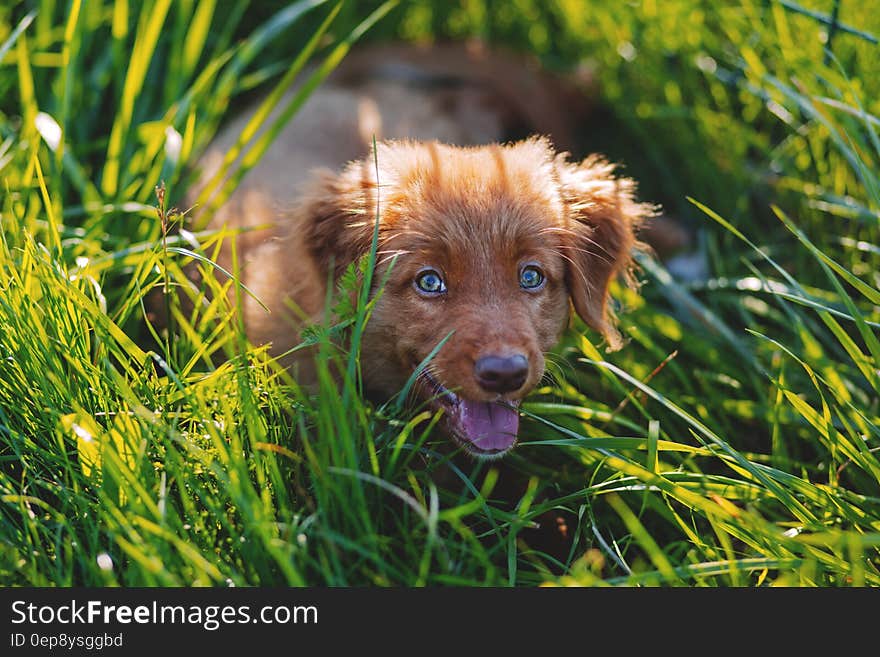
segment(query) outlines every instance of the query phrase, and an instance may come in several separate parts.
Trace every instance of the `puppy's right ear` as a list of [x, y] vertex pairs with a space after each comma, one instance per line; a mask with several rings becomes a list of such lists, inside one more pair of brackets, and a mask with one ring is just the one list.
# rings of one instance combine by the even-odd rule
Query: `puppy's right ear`
[[579, 163], [568, 163], [564, 153], [556, 159], [556, 169], [561, 185], [561, 193], [567, 209], [569, 223], [568, 264], [566, 278], [574, 308], [583, 321], [603, 335], [612, 351], [623, 345], [609, 302], [609, 288], [612, 280], [619, 276], [631, 287], [635, 287], [632, 251], [646, 246], [637, 240], [636, 232], [643, 220], [653, 215], [656, 208], [635, 201], [635, 181], [614, 175], [614, 167], [597, 156], [592, 156]]
[[326, 169], [316, 171], [305, 189], [297, 212], [301, 218], [299, 225], [305, 233], [304, 238], [312, 256], [322, 272], [326, 273], [333, 269], [334, 280], [338, 278], [350, 264], [369, 252], [376, 219], [376, 179], [366, 161], [362, 160], [351, 163], [339, 174]]

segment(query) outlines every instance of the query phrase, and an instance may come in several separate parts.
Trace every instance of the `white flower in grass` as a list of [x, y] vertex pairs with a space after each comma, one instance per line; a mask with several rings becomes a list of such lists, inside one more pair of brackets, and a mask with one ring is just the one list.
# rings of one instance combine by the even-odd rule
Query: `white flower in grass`
[[93, 438], [92, 434], [85, 428], [78, 424], [74, 423], [72, 426], [73, 431], [77, 437], [85, 442], [91, 442]]
[[170, 125], [165, 128], [165, 152], [168, 159], [172, 164], [176, 164], [179, 160], [182, 147], [182, 137], [178, 131]]
[[630, 62], [634, 60], [638, 53], [634, 45], [628, 41], [623, 41], [618, 44], [617, 51], [618, 53], [625, 61]]
[[53, 152], [57, 150], [60, 145], [62, 136], [62, 132], [61, 128], [55, 119], [47, 113], [42, 112], [38, 112], [35, 121], [36, 128], [49, 147]]
[[717, 69], [717, 63], [715, 59], [705, 53], [701, 53], [695, 58], [695, 62], [698, 67], [701, 70], [707, 73], [714, 74]]
[[111, 571], [113, 568], [113, 563], [112, 559], [109, 554], [105, 552], [98, 555], [96, 559], [97, 564], [102, 571]]

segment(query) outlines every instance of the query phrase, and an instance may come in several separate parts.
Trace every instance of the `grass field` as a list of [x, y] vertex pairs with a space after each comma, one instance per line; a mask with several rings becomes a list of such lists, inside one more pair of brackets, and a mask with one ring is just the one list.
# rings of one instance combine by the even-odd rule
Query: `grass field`
[[[807, 12], [831, 14], [835, 2], [551, 0], [431, 2], [274, 2], [33, 0], [0, 6], [0, 586], [452, 585], [877, 586], [880, 581], [880, 50], [880, 16], [864, 3], [841, 0], [839, 19], [850, 28], [830, 31]], [[555, 379], [525, 402], [521, 443], [501, 468], [452, 455], [422, 409], [366, 403], [359, 394], [357, 335], [371, 308], [364, 294], [347, 310], [353, 342], [339, 345], [336, 331], [316, 329], [309, 337], [320, 346], [320, 391], [310, 396], [242, 336], [238, 315], [224, 296], [191, 316], [166, 295], [173, 331], [158, 331], [147, 318], [146, 296], [186, 284], [181, 268], [194, 261], [206, 266], [221, 235], [166, 230], [182, 219], [171, 210], [189, 183], [187, 167], [228, 115], [258, 91], [287, 84], [307, 60], [319, 63], [316, 85], [357, 40], [471, 38], [534, 53], [552, 70], [591, 69], [599, 84], [595, 126], [584, 126], [588, 145], [623, 163], [643, 193], [697, 233], [701, 276], [679, 279], [654, 259], [642, 258], [641, 292], [620, 291], [625, 349], [609, 354], [583, 325], [575, 325], [553, 355]], [[268, 143], [255, 142], [246, 161], [254, 161]]]

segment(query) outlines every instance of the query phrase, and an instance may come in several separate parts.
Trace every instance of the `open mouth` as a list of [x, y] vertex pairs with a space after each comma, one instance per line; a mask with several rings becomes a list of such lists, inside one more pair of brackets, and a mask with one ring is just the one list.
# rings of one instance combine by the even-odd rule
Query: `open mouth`
[[516, 445], [519, 422], [519, 400], [479, 401], [466, 399], [454, 393], [446, 388], [427, 372], [423, 371], [420, 375], [433, 393], [431, 402], [435, 407], [444, 408], [446, 425], [455, 441], [473, 455], [484, 458], [498, 458]]

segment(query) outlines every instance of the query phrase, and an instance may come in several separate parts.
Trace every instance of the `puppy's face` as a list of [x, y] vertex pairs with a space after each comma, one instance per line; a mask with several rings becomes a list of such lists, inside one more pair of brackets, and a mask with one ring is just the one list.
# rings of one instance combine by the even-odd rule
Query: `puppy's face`
[[409, 195], [397, 207], [408, 215], [420, 217], [415, 226], [403, 227], [395, 238], [384, 240], [388, 252], [397, 256], [366, 332], [362, 355], [364, 372], [371, 372], [367, 383], [381, 395], [392, 394], [443, 339], [447, 340], [431, 360], [420, 380], [421, 394], [445, 410], [444, 423], [451, 436], [472, 453], [484, 456], [502, 454], [514, 445], [517, 433], [519, 401], [537, 384], [544, 372], [544, 353], [553, 347], [566, 323], [569, 305], [564, 262], [558, 239], [545, 230], [554, 208], [543, 199], [514, 199], [489, 191], [471, 196], [444, 187], [427, 196]]
[[[364, 334], [361, 356], [364, 379], [370, 393], [384, 399], [399, 391], [419, 365], [435, 352], [418, 379], [417, 395], [444, 411], [442, 422], [447, 434], [472, 455], [491, 458], [507, 453], [517, 442], [518, 404], [544, 376], [545, 353], [553, 348], [567, 324], [571, 303], [583, 318], [617, 344], [606, 309], [607, 286], [613, 275], [627, 268], [635, 223], [647, 209], [632, 202], [630, 182], [612, 179], [610, 167], [594, 160], [574, 165], [555, 155], [544, 140], [532, 140], [514, 145], [464, 149], [434, 144], [393, 143], [381, 146], [378, 155], [380, 254], [376, 280], [387, 280]], [[352, 164], [340, 177], [325, 178], [322, 191], [313, 192], [311, 233], [306, 236], [319, 263], [340, 268], [368, 250], [376, 207], [376, 171], [368, 162]]]

